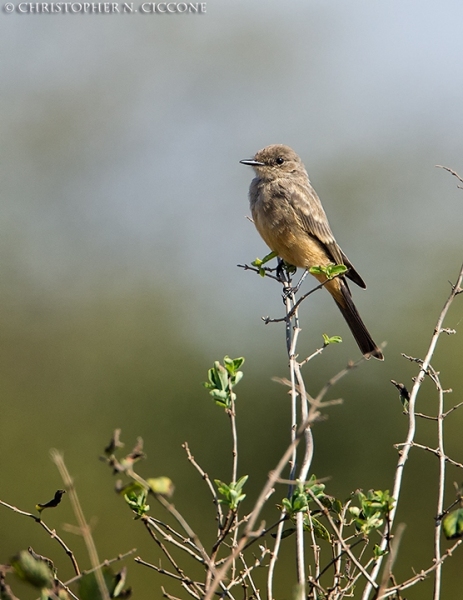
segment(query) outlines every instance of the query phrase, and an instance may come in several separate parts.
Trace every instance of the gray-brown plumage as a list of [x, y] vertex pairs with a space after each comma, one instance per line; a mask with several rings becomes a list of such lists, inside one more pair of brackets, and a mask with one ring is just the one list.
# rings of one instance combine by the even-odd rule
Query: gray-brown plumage
[[[326, 215], [319, 199], [309, 180], [307, 172], [299, 156], [290, 148], [284, 145], [271, 145], [257, 152], [253, 159], [247, 159], [239, 162], [253, 167], [256, 173], [250, 187], [249, 196], [252, 215], [257, 229], [269, 248], [289, 264], [306, 269], [315, 266], [326, 266], [332, 264], [343, 264], [349, 269], [345, 276], [336, 278], [326, 283], [325, 287], [333, 297], [345, 319], [361, 351], [368, 358], [372, 356], [383, 361], [383, 355], [369, 334], [353, 302], [346, 277], [362, 288], [366, 288], [366, 284], [337, 243], [331, 231]], [[314, 275], [319, 281], [325, 282], [325, 275]]]

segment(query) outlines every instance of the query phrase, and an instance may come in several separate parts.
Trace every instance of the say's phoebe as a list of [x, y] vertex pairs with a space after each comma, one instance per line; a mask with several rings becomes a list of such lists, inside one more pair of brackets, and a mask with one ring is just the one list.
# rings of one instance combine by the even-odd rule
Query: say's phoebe
[[[285, 261], [294, 266], [306, 269], [316, 266], [325, 266], [335, 264], [344, 264], [348, 269], [345, 275], [328, 281], [324, 286], [332, 296], [346, 321], [362, 353], [368, 358], [372, 356], [380, 360], [384, 359], [382, 352], [376, 345], [363, 322], [354, 304], [347, 282], [346, 277], [362, 288], [366, 288], [366, 285], [336, 241], [330, 228], [326, 215], [319, 199], [309, 180], [307, 172], [299, 156], [290, 148], [284, 145], [271, 145], [257, 152], [254, 158], [240, 161], [243, 164], [252, 166], [257, 174], [250, 186], [249, 196], [251, 211], [256, 228], [267, 245]], [[325, 282], [327, 278], [322, 274], [313, 275], [321, 282]]]

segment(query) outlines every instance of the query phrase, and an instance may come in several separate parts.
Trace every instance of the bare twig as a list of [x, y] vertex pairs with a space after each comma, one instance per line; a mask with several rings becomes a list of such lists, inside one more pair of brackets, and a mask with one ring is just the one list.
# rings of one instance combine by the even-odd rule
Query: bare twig
[[276, 533], [274, 546], [273, 550], [269, 564], [267, 580], [267, 594], [268, 600], [273, 600], [273, 587], [274, 575], [276, 564], [278, 557], [280, 549], [284, 524], [285, 518], [284, 520], [285, 513], [284, 508], [281, 514], [282, 518], [280, 522]]
[[[457, 172], [448, 167], [440, 165], [436, 165], [437, 168], [441, 168], [452, 174], [454, 176], [462, 183], [463, 183], [463, 179], [459, 176]], [[462, 186], [457, 186], [459, 189], [463, 189]]]
[[[142, 518], [146, 524], [157, 532], [165, 541], [182, 550], [201, 564], [206, 564], [203, 558], [200, 556], [199, 551], [191, 540], [185, 538], [165, 523], [146, 515]], [[165, 529], [173, 534], [173, 535], [164, 531]], [[180, 539], [179, 542], [176, 537]]]
[[[272, 274], [273, 273], [270, 272], [275, 270], [264, 267], [265, 273], [265, 277], [267, 277], [277, 281], [280, 282], [280, 278]], [[245, 270], [249, 270], [254, 272], [260, 275], [260, 270], [257, 268], [244, 264], [245, 265], [238, 264], [237, 266], [244, 269]]]
[[313, 493], [309, 487], [308, 493], [318, 506], [327, 519], [343, 550], [352, 562], [367, 580], [370, 585], [376, 589], [379, 587], [377, 583], [368, 572], [353, 553], [351, 547], [346, 542], [340, 532], [329, 511]]
[[178, 578], [180, 579], [183, 588], [194, 597], [197, 598], [201, 595], [203, 590], [190, 578], [186, 576], [182, 568], [178, 564], [163, 542], [156, 535], [149, 523], [148, 518], [142, 517], [141, 519], [146, 529], [151, 537], [155, 542], [178, 574]]
[[219, 585], [226, 576], [232, 562], [239, 554], [250, 539], [260, 537], [265, 529], [263, 523], [256, 531], [254, 528], [259, 517], [263, 507], [271, 494], [274, 486], [281, 474], [293, 452], [293, 450], [303, 436], [308, 423], [304, 422], [298, 429], [296, 433], [295, 439], [287, 448], [280, 459], [274, 471], [270, 472], [269, 476], [256, 501], [247, 525], [236, 547], [217, 572], [203, 600], [212, 600]]
[[[412, 442], [410, 447], [415, 447], [426, 451], [431, 453], [447, 462], [452, 465], [463, 469], [463, 464], [456, 461], [452, 459], [446, 455], [441, 453], [439, 448], [435, 449], [416, 442]], [[394, 446], [398, 448], [400, 447], [404, 447], [407, 443], [402, 443], [401, 444], [397, 444]]]
[[463, 402], [460, 402], [453, 406], [443, 414], [443, 418], [446, 418], [449, 414], [455, 410], [456, 410], [462, 406], [463, 406]]
[[183, 600], [175, 596], [170, 595], [165, 589], [162, 585], [161, 588], [161, 590], [163, 594], [163, 597], [168, 599], [169, 600]]
[[[437, 516], [443, 512], [444, 503], [446, 457], [444, 449], [444, 393], [439, 378], [437, 378], [438, 386], [438, 419], [437, 423], [438, 437], [439, 474], [438, 481]], [[442, 566], [441, 557], [441, 542], [442, 520], [436, 520], [434, 536], [434, 555], [436, 566], [434, 586], [433, 600], [439, 600], [441, 592]]]
[[[428, 373], [431, 359], [434, 353], [442, 328], [443, 322], [452, 303], [458, 293], [460, 292], [463, 279], [463, 264], [460, 269], [456, 284], [452, 286], [451, 292], [442, 309], [436, 324], [426, 356], [421, 365], [419, 373], [415, 380], [411, 391], [408, 409], [409, 425], [406, 441], [401, 450], [397, 464], [392, 495], [395, 500], [395, 503], [390, 512], [388, 521], [380, 547], [383, 552], [387, 548], [388, 540], [388, 534], [392, 529], [395, 518], [402, 485], [402, 481], [405, 463], [407, 462], [412, 445], [413, 447], [416, 428], [416, 419], [415, 408], [417, 396], [426, 374]], [[380, 555], [371, 573], [371, 578], [376, 581], [382, 562], [382, 558]], [[368, 600], [373, 585], [368, 581], [362, 596], [362, 600]]]
[[[291, 414], [291, 444], [293, 444], [293, 448], [290, 461], [290, 479], [294, 481], [296, 465], [296, 441], [297, 419], [297, 395], [294, 366], [295, 360], [295, 351], [297, 340], [300, 330], [297, 309], [294, 309], [295, 303], [295, 297], [293, 292], [289, 293], [291, 289], [291, 278], [286, 273], [286, 280], [283, 281], [283, 296], [286, 310], [285, 325], [286, 345], [289, 361], [290, 374]], [[273, 600], [273, 585], [275, 568], [281, 546], [281, 542], [283, 531], [283, 523], [286, 513], [284, 507], [281, 512], [281, 516], [282, 522], [277, 530], [272, 555], [270, 560], [267, 581], [267, 592], [268, 600]], [[294, 322], [294, 327], [291, 321], [290, 313], [292, 313]], [[292, 492], [292, 486], [288, 491], [288, 497]]]
[[[230, 399], [231, 405], [227, 412], [230, 418], [232, 441], [232, 482], [236, 484], [238, 475], [238, 442], [236, 422], [236, 414], [234, 397], [231, 377], [229, 376], [229, 381]], [[238, 529], [236, 526], [233, 530], [232, 548], [235, 548], [237, 543]], [[230, 521], [230, 528], [236, 520], [236, 511], [229, 511]], [[234, 581], [236, 576], [236, 564], [235, 560], [232, 564], [232, 581]]]
[[84, 576], [94, 572], [98, 569], [108, 566], [116, 562], [118, 562], [126, 558], [132, 554], [136, 552], [136, 548], [133, 548], [125, 553], [121, 554], [111, 559], [107, 559], [102, 563], [91, 569], [83, 571], [82, 573], [66, 581], [64, 584], [68, 586], [77, 581]]
[[[435, 571], [438, 566], [439, 565], [433, 562], [433, 565], [427, 569], [421, 571], [414, 576], [408, 580], [400, 584], [395, 585], [388, 589], [380, 596], [378, 596], [377, 600], [382, 600], [391, 596], [395, 594], [399, 591], [401, 591], [413, 586], [419, 581], [426, 579], [431, 573]], [[440, 559], [439, 564], [443, 563], [448, 557], [452, 555], [456, 548], [462, 544], [463, 540], [460, 539], [450, 548], [444, 553]]]
[[46, 524], [41, 518], [41, 517], [25, 511], [23, 511], [16, 507], [5, 502], [0, 500], [0, 504], [13, 511], [24, 516], [31, 518], [42, 527], [43, 527], [50, 537], [58, 542], [69, 557], [72, 563], [75, 572], [78, 577], [80, 574], [80, 569], [76, 559], [73, 552], [66, 544], [62, 538], [57, 534], [55, 530], [50, 529]]
[[[199, 538], [183, 516], [167, 498], [160, 494], [155, 494], [156, 499], [174, 519], [178, 522], [199, 552], [208, 568], [214, 571], [214, 566], [209, 556]], [[142, 485], [145, 489], [149, 489], [148, 483], [131, 468], [127, 468], [126, 471], [127, 476], [130, 477]]]
[[323, 345], [323, 346], [319, 348], [306, 358], [298, 364], [301, 366], [305, 365], [317, 356], [321, 354], [325, 349], [327, 346], [328, 345]]
[[248, 579], [253, 590], [254, 596], [256, 600], [260, 600], [261, 598], [260, 593], [255, 584], [253, 580], [251, 575], [253, 570], [259, 567], [263, 564], [266, 557], [271, 551], [263, 546], [260, 546], [261, 554], [259, 558], [256, 558], [253, 565], [248, 566], [242, 552], [239, 557], [245, 569], [240, 575], [237, 579], [230, 584], [227, 589], [230, 589], [232, 584], [235, 585], [244, 584], [247, 578]]
[[232, 435], [232, 482], [236, 483], [237, 479], [238, 465], [238, 444], [236, 424], [236, 417], [235, 404], [232, 386], [231, 378], [229, 376], [229, 384], [231, 407], [227, 411], [230, 419]]
[[349, 361], [345, 368], [340, 371], [335, 375], [323, 386], [318, 394], [314, 400], [316, 403], [320, 403], [323, 399], [328, 391], [332, 387], [342, 378], [346, 375], [352, 370], [356, 368], [361, 364], [365, 362], [366, 358], [362, 356], [361, 358], [354, 362], [353, 361]]
[[[312, 453], [308, 456], [309, 441], [307, 436], [309, 435], [311, 440], [310, 424], [308, 420], [308, 406], [304, 383], [300, 374], [296, 351], [300, 330], [297, 309], [303, 298], [300, 299], [299, 304], [294, 302], [294, 292], [289, 295], [286, 294], [286, 332], [290, 374], [291, 386], [291, 416], [292, 420], [291, 435], [291, 441], [294, 442], [297, 426], [297, 398], [299, 394], [301, 409], [301, 421], [309, 423], [303, 434], [306, 440], [306, 448], [304, 464], [309, 469]], [[300, 600], [305, 596], [305, 584], [306, 580], [305, 569], [304, 536], [304, 525], [302, 511], [296, 515], [296, 562], [298, 589], [297, 595]], [[296, 446], [294, 446], [291, 463], [290, 479], [294, 481], [296, 473]], [[287, 494], [291, 496], [294, 486], [290, 486]], [[292, 317], [295, 325], [290, 326]]]
[[[327, 572], [329, 568], [343, 557], [347, 553], [341, 549], [338, 553], [334, 555], [332, 559], [320, 572], [314, 581], [317, 581]], [[365, 539], [361, 538], [357, 540], [357, 541], [350, 545], [350, 549], [355, 548], [358, 544], [364, 543], [366, 548], [366, 543]]]
[[74, 483], [65, 465], [63, 455], [55, 449], [50, 450], [50, 456], [60, 472], [61, 477], [69, 495], [70, 501], [79, 526], [80, 531], [88, 552], [91, 564], [95, 571], [95, 576], [99, 590], [103, 600], [110, 600], [110, 596], [105, 582], [101, 568], [99, 568], [100, 562], [95, 544], [91, 532], [91, 530], [84, 516], [75, 488]]
[[293, 302], [293, 304], [289, 311], [286, 312], [285, 317], [277, 318], [261, 317], [265, 324], [282, 322], [286, 321], [290, 321], [295, 315], [297, 310], [303, 301], [309, 296], [315, 292], [323, 288], [330, 280], [328, 278], [327, 280], [318, 285], [302, 296], [297, 302]]
[[[195, 582], [184, 575], [178, 575], [167, 570], [162, 567], [155, 565], [144, 560], [138, 556], [133, 559], [136, 563], [154, 570], [159, 573], [167, 576], [173, 579], [182, 583], [190, 583], [195, 585], [201, 588], [201, 584], [199, 582]], [[199, 599], [200, 597], [198, 594], [189, 589], [186, 590], [195, 598]]]
[[380, 587], [377, 596], [380, 599], [387, 588], [387, 584], [392, 575], [392, 569], [398, 555], [398, 551], [405, 528], [405, 524], [401, 523], [398, 527], [391, 545], [391, 549], [387, 558]]
[[[301, 415], [301, 420], [309, 423], [305, 431], [305, 447], [304, 456], [298, 478], [301, 481], [305, 481], [307, 477], [312, 461], [314, 450], [313, 437], [311, 427], [311, 423], [318, 413], [312, 404], [309, 408], [305, 386], [301, 373], [299, 364], [294, 360], [293, 367], [300, 393]], [[302, 600], [305, 596], [305, 581], [306, 583], [305, 568], [304, 535], [304, 516], [302, 512], [296, 514], [297, 561], [299, 594]]]
[[[306, 443], [300, 470], [297, 479], [304, 482], [307, 478], [313, 455], [313, 440], [310, 426], [320, 415], [319, 410], [322, 405], [322, 401], [329, 388], [355, 366], [363, 362], [364, 358], [360, 359], [357, 363], [350, 363], [345, 369], [330, 380], [322, 389], [316, 399], [311, 398], [306, 392], [305, 385], [301, 372], [301, 367], [323, 351], [325, 346], [319, 349], [299, 364], [297, 357], [296, 348], [300, 330], [297, 310], [303, 300], [315, 291], [322, 288], [327, 282], [322, 283], [303, 296], [296, 303], [294, 296], [294, 289], [290, 287], [291, 283], [289, 276], [283, 281], [286, 315], [281, 319], [264, 319], [265, 323], [284, 321], [286, 325], [286, 342], [289, 360], [290, 380], [279, 380], [280, 382], [289, 385], [291, 397], [292, 443], [297, 429], [297, 398], [299, 394], [301, 410], [301, 422], [307, 422], [307, 427], [304, 433]], [[300, 512], [295, 515], [296, 526], [297, 570], [298, 590], [297, 597], [305, 598], [305, 585], [306, 581], [305, 568], [304, 529], [304, 514]], [[283, 526], [278, 529], [273, 555], [270, 561], [267, 582], [267, 592], [269, 600], [274, 599], [272, 591], [274, 572], [278, 555]], [[294, 447], [291, 463], [290, 481], [296, 481], [296, 445]], [[316, 561], [316, 576], [320, 569], [317, 548], [312, 527], [312, 539]], [[342, 400], [333, 400], [323, 404], [329, 405], [342, 402]], [[289, 487], [288, 496], [292, 496], [294, 484]]]
[[186, 441], [182, 446], [185, 450], [189, 461], [194, 466], [206, 483], [211, 493], [213, 501], [216, 506], [219, 528], [221, 530], [223, 519], [223, 513], [221, 505], [218, 501], [217, 493], [208, 475], [200, 466], [196, 461], [189, 448], [189, 447]]

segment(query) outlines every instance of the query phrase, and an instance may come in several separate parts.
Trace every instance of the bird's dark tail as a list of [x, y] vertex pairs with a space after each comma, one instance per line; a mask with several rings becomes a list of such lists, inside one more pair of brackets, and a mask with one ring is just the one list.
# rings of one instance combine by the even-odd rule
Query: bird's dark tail
[[368, 359], [372, 356], [379, 360], [384, 360], [384, 356], [380, 349], [375, 343], [362, 320], [353, 302], [351, 294], [347, 285], [343, 280], [340, 280], [340, 286], [341, 296], [339, 300], [335, 298], [336, 303], [347, 323], [363, 355]]

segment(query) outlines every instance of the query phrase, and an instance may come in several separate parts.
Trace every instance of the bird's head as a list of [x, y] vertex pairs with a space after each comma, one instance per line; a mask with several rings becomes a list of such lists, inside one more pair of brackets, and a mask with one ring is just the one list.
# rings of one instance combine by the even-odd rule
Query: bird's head
[[252, 159], [245, 159], [240, 161], [241, 164], [252, 166], [259, 177], [266, 180], [279, 178], [291, 174], [302, 173], [306, 173], [303, 163], [299, 157], [290, 147], [280, 144], [275, 144], [266, 147], [258, 151]]

